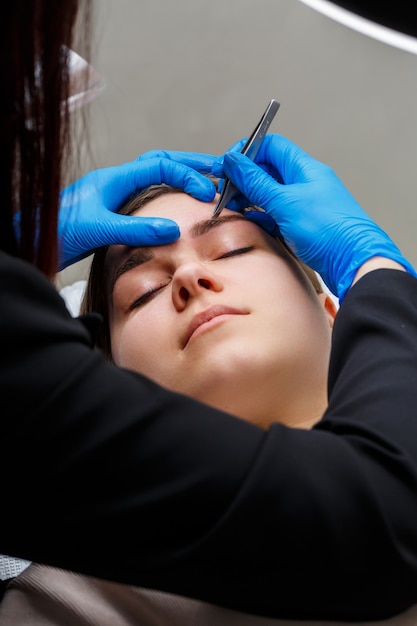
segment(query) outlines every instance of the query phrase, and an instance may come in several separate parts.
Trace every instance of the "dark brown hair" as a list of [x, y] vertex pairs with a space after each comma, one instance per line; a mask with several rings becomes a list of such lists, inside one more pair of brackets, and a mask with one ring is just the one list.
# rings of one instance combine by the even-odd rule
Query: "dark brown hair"
[[[0, 212], [0, 249], [31, 262], [51, 278], [57, 272], [57, 217], [60, 191], [63, 184], [62, 168], [63, 160], [69, 158], [71, 146], [69, 110], [67, 104], [70, 86], [68, 57], [70, 49], [74, 49], [88, 59], [90, 51], [91, 0], [15, 0], [3, 4], [0, 25], [0, 83], [3, 91], [0, 100], [0, 195], [2, 204]], [[19, 215], [19, 226], [15, 231], [14, 220]], [[75, 22], [80, 39], [75, 40]]]
[[[87, 314], [92, 312], [99, 313], [103, 319], [103, 323], [96, 338], [96, 344], [104, 353], [108, 360], [112, 362], [109, 311], [111, 294], [109, 293], [106, 258], [109, 245], [96, 250], [93, 258], [80, 312], [82, 314]], [[177, 189], [165, 184], [154, 185], [135, 195], [122, 206], [118, 212], [125, 215], [130, 215], [135, 213], [152, 200], [168, 193], [180, 192], [184, 193], [183, 189]], [[307, 278], [317, 293], [322, 293], [322, 286], [315, 272], [298, 259], [284, 241], [280, 239], [282, 245], [303, 271], [299, 273], [303, 279]], [[218, 180], [209, 176], [216, 185]], [[248, 207], [253, 210], [258, 207]]]

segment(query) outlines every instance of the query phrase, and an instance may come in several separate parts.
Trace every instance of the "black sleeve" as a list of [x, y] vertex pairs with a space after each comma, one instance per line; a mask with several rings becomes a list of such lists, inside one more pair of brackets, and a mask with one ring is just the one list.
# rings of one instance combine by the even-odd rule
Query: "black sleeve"
[[113, 580], [174, 592], [252, 613], [292, 619], [343, 620], [383, 619], [417, 603], [417, 280], [396, 270], [379, 270], [365, 276], [348, 293], [336, 319], [330, 371], [329, 408], [318, 426], [308, 432], [274, 424], [268, 432], [161, 388], [145, 378], [107, 364], [91, 344], [91, 336], [81, 321], [72, 319], [57, 292], [31, 267], [0, 255], [0, 389], [2, 400], [1, 438], [3, 471], [0, 552]]

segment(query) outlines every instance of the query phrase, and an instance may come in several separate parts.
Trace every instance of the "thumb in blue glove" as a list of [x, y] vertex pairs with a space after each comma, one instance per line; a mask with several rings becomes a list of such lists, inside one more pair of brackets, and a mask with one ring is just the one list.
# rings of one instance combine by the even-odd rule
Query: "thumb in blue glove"
[[60, 270], [86, 257], [99, 247], [114, 244], [133, 246], [166, 244], [175, 241], [179, 236], [179, 228], [175, 222], [169, 219], [118, 215], [116, 211], [132, 194], [153, 184], [165, 183], [183, 190], [201, 201], [211, 201], [215, 194], [214, 184], [204, 176], [187, 166], [165, 158], [149, 158], [91, 172], [61, 192], [61, 203], [58, 217], [59, 257], [59, 266]]
[[[266, 135], [254, 163], [239, 152], [232, 152], [225, 155], [222, 161], [213, 167], [213, 172], [218, 175], [224, 172], [242, 193], [247, 203], [259, 206], [265, 210], [265, 227], [271, 232], [271, 218], [273, 218], [273, 234], [279, 233], [302, 261], [319, 273], [330, 290], [342, 300], [353, 281], [358, 268], [368, 260], [376, 256], [388, 258], [399, 263], [410, 273], [416, 276], [416, 272], [387, 234], [367, 215], [337, 177], [330, 167], [312, 158], [287, 139], [279, 135]], [[258, 212], [255, 220], [259, 223], [263, 221]]]

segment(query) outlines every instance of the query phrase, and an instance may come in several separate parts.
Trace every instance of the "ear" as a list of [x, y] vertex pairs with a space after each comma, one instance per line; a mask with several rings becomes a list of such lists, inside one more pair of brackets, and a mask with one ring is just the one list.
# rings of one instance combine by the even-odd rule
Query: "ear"
[[325, 293], [321, 293], [317, 295], [322, 306], [330, 327], [333, 328], [334, 322], [337, 312], [337, 308], [335, 303], [329, 295]]

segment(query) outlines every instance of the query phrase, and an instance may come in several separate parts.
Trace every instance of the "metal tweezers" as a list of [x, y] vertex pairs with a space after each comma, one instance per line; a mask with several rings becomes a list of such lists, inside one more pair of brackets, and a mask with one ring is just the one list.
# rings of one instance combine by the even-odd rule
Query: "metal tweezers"
[[[268, 105], [260, 121], [245, 144], [241, 152], [252, 160], [254, 160], [257, 154], [261, 144], [276, 113], [280, 107], [280, 103], [273, 99], [272, 99]], [[213, 217], [218, 216], [223, 209], [239, 191], [231, 181], [226, 177], [224, 181], [224, 185], [218, 202], [213, 212]]]

